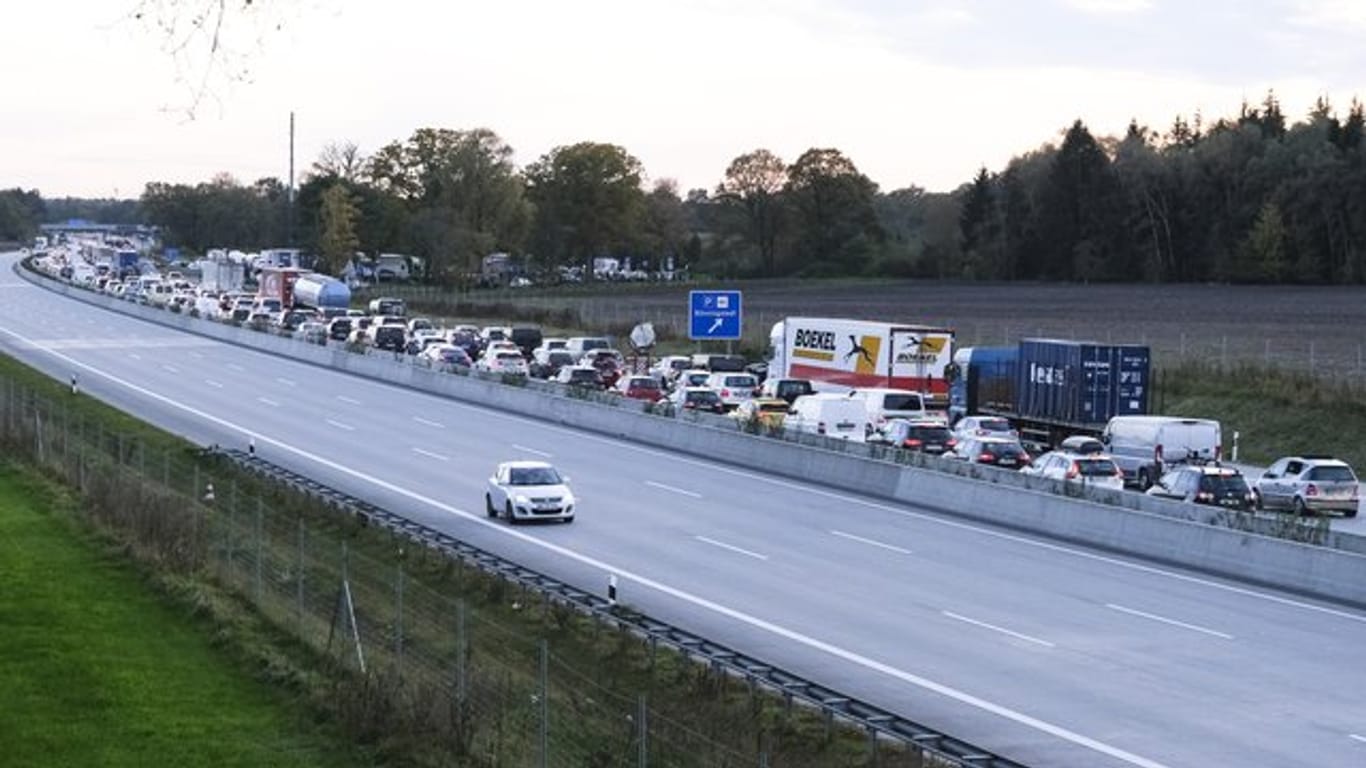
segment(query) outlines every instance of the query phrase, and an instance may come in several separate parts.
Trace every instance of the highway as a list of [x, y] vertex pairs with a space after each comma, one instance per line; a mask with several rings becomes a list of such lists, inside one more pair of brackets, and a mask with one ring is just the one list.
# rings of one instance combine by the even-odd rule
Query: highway
[[[622, 600], [657, 616], [1026, 763], [1042, 766], [1366, 766], [1366, 676], [1360, 661], [1366, 642], [1366, 612], [953, 519], [925, 509], [837, 492], [398, 388], [170, 330], [55, 295], [13, 275], [13, 255], [0, 259], [0, 349], [64, 380], [76, 373], [84, 392], [197, 442], [244, 447], [251, 438], [262, 456], [587, 589], [604, 592], [608, 573], [619, 574]], [[574, 525], [512, 527], [484, 517], [482, 491], [495, 463], [511, 458], [548, 458], [570, 476], [581, 505]]]

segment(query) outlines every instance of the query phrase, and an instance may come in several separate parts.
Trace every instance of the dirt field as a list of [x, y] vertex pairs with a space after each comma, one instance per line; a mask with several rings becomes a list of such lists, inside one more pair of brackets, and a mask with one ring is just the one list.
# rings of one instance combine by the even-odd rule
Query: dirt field
[[[1366, 381], [1366, 288], [1199, 285], [1117, 285], [944, 283], [924, 281], [755, 281], [724, 286], [744, 290], [746, 343], [759, 345], [774, 321], [789, 315], [849, 317], [946, 326], [956, 329], [961, 344], [1006, 344], [1023, 337], [1040, 336], [1150, 345], [1159, 364], [1187, 358], [1219, 363], [1255, 362], [1295, 368], [1311, 367], [1325, 377]], [[687, 291], [695, 286], [686, 286], [604, 287], [589, 294], [511, 293], [519, 304], [576, 308], [589, 326], [606, 327], [648, 321], [686, 337]]]

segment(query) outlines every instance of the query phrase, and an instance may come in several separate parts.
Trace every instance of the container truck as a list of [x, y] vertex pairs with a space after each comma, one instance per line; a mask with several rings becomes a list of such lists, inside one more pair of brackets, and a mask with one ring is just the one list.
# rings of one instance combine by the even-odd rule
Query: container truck
[[338, 279], [322, 274], [313, 273], [302, 275], [293, 283], [293, 301], [295, 307], [307, 308], [321, 310], [332, 308], [337, 309], [346, 309], [350, 306], [351, 292], [347, 285]]
[[992, 415], [1007, 418], [1020, 433], [1022, 440], [1035, 447], [1053, 447], [1070, 435], [1100, 436], [1111, 417], [1147, 414], [1149, 401], [1150, 355], [1148, 346], [1107, 344], [1053, 339], [1025, 339], [1013, 347], [967, 347], [955, 352], [953, 378], [949, 394], [949, 417], [952, 423], [967, 415]]
[[767, 374], [769, 378], [799, 378], [812, 380], [818, 390], [839, 391], [861, 388], [885, 388], [909, 390], [926, 394], [929, 408], [942, 411], [948, 404], [948, 373], [952, 363], [954, 332], [947, 328], [847, 319], [789, 317], [775, 324], [769, 337], [772, 355]]

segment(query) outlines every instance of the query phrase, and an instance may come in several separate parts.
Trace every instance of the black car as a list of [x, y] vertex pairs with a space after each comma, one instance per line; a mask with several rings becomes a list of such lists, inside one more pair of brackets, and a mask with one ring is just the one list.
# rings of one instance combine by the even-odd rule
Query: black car
[[373, 330], [374, 347], [399, 352], [403, 351], [406, 343], [406, 335], [403, 327], [395, 325], [382, 325]]
[[350, 335], [354, 324], [351, 318], [347, 317], [338, 317], [330, 321], [328, 325], [328, 336], [331, 340], [338, 341], [346, 341]]
[[986, 464], [1009, 469], [1019, 469], [1030, 463], [1031, 457], [1018, 441], [1010, 438], [987, 436], [979, 436], [962, 440], [953, 450], [954, 454], [972, 463]]
[[682, 409], [722, 414], [726, 412], [725, 406], [720, 396], [714, 390], [701, 388], [688, 388], [683, 392], [681, 405]]
[[1147, 491], [1148, 495], [1237, 510], [1250, 510], [1254, 505], [1255, 497], [1244, 477], [1237, 469], [1215, 465], [1186, 465], [1175, 468], [1163, 475], [1160, 480]]
[[940, 422], [915, 421], [903, 419], [892, 419], [883, 429], [880, 441], [906, 450], [936, 455], [941, 455], [955, 448], [956, 441], [948, 427]]

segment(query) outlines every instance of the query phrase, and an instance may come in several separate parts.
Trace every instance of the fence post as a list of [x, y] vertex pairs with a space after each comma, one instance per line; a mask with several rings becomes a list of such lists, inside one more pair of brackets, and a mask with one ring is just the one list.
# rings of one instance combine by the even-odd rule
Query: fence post
[[639, 694], [637, 705], [637, 718], [638, 746], [637, 754], [638, 768], [647, 768], [648, 760], [648, 748], [647, 737], [648, 731], [647, 722], [648, 708], [645, 694]]
[[231, 584], [233, 565], [233, 529], [238, 503], [238, 489], [235, 479], [231, 485], [230, 503], [225, 522], [226, 539], [225, 554], [226, 580]]
[[545, 768], [548, 764], [548, 738], [549, 726], [548, 719], [549, 715], [548, 696], [548, 641], [544, 638], [539, 641], [540, 658], [539, 669], [539, 735], [538, 768]]
[[[163, 476], [162, 485], [166, 488], [170, 489], [170, 451], [169, 447], [163, 447]], [[193, 497], [194, 493], [192, 490], [191, 496]]]
[[301, 515], [298, 519], [298, 542], [296, 572], [296, 621], [301, 633], [304, 608], [304, 583], [305, 573], [304, 569], [305, 541], [305, 522]]
[[395, 648], [397, 670], [400, 680], [402, 675], [404, 646], [403, 628], [404, 592], [404, 573], [402, 560], [403, 551], [400, 547], [399, 554], [399, 561], [397, 565], [396, 582], [396, 601], [395, 624], [396, 629]]
[[261, 600], [262, 584], [263, 524], [263, 500], [258, 496], [256, 505], [255, 528], [255, 547], [254, 580], [253, 589], [255, 602], [259, 605]]
[[467, 696], [467, 685], [466, 664], [467, 652], [466, 619], [466, 603], [463, 597], [457, 601], [456, 616], [457, 620], [456, 633], [456, 694], [457, 704], [463, 707]]

